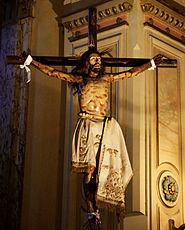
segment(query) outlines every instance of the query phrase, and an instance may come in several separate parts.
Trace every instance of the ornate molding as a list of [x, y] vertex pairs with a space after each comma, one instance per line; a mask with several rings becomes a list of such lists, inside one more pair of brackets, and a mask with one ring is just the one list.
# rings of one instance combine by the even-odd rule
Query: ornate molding
[[[97, 13], [97, 17], [98, 23], [103, 20], [112, 17], [119, 16], [121, 14], [128, 12], [132, 9], [132, 4], [128, 3], [129, 2], [124, 2], [103, 10], [99, 10]], [[88, 15], [82, 17], [80, 17], [71, 21], [64, 22], [64, 26], [68, 31], [72, 31], [78, 29], [82, 27], [87, 26], [88, 22]]]
[[[104, 26], [103, 24], [98, 25], [97, 33], [109, 30], [123, 25], [128, 25], [128, 22], [122, 17], [117, 17], [115, 21], [115, 23], [113, 23], [110, 25], [106, 26], [106, 22]], [[85, 30], [77, 30], [72, 33], [73, 34], [72, 37], [70, 37], [68, 38], [70, 42], [71, 42], [84, 38], [88, 36], [87, 30], [88, 30], [86, 25]]]
[[150, 1], [147, 2], [141, 3], [141, 8], [144, 13], [148, 15], [151, 15], [151, 18], [155, 17], [157, 19], [166, 24], [166, 27], [171, 27], [183, 33], [185, 33], [185, 17], [184, 17], [181, 15], [177, 14], [168, 8], [162, 5], [160, 6], [159, 4], [155, 5], [154, 4], [154, 3]]
[[185, 6], [182, 5], [177, 2], [178, 1], [171, 0], [165, 1], [167, 0], [157, 0], [157, 1], [171, 9], [179, 14], [183, 15], [184, 17], [185, 15]]
[[141, 0], [141, 8], [145, 15], [145, 21], [144, 25], [150, 26], [151, 27], [159, 31], [176, 40], [182, 43], [183, 44], [185, 44], [185, 19], [182, 15], [175, 12], [170, 8], [158, 2], [151, 0], [152, 1], [145, 0]]

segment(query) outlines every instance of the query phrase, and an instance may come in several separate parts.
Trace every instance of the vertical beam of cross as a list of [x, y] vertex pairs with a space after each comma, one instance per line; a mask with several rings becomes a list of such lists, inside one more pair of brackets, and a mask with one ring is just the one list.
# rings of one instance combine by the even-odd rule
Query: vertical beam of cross
[[88, 49], [95, 48], [93, 49], [97, 50], [97, 12], [96, 8], [89, 8], [88, 13]]

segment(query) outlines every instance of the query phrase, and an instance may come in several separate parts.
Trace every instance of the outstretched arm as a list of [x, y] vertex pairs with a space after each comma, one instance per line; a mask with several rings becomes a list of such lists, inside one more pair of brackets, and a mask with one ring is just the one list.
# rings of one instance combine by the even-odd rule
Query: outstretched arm
[[[45, 65], [41, 63], [34, 60], [30, 57], [32, 60], [30, 64], [31, 65], [33, 66], [42, 72], [48, 75], [49, 76], [57, 78], [63, 80], [70, 82], [80, 82], [82, 78], [80, 77], [82, 76], [75, 76], [71, 74], [65, 73], [61, 71], [54, 69], [54, 68], [47, 65]], [[23, 55], [25, 56], [24, 53]]]
[[162, 63], [162, 60], [163, 56], [159, 54], [160, 55], [157, 55], [150, 61], [140, 66], [134, 67], [127, 71], [121, 72], [120, 74], [114, 75], [113, 74], [105, 75], [104, 74], [103, 79], [109, 82], [114, 82], [125, 79], [129, 78], [134, 77], [146, 70], [149, 69], [154, 65], [155, 67], [161, 63]]

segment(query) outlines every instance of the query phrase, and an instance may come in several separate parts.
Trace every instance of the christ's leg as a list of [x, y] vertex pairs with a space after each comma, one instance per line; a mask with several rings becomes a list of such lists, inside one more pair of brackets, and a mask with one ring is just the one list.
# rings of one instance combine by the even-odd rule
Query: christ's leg
[[94, 168], [84, 175], [84, 191], [86, 199], [88, 212], [88, 222], [86, 223], [86, 227], [83, 229], [92, 230], [99, 230], [100, 228], [100, 219], [98, 209], [97, 211], [95, 196], [97, 187], [96, 182], [96, 176], [97, 170]]
[[88, 184], [90, 181], [95, 168], [94, 166], [91, 166], [85, 174], [84, 181], [85, 184]]
[[88, 171], [88, 172], [85, 173], [84, 180], [84, 191], [86, 199], [87, 205], [88, 213], [92, 213], [96, 211], [94, 205], [95, 207], [95, 202], [94, 195], [96, 191], [96, 182], [94, 177], [92, 176], [94, 171], [95, 167], [90, 167]]

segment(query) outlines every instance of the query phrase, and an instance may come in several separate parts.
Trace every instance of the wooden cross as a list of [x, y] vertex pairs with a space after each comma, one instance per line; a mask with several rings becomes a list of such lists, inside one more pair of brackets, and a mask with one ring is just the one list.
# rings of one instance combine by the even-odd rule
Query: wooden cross
[[[104, 62], [105, 66], [114, 67], [132, 67], [139, 66], [146, 63], [150, 61], [150, 59], [139, 58], [104, 58], [106, 57], [102, 58], [102, 62]], [[63, 66], [75, 66], [79, 63], [80, 59], [81, 58], [73, 57], [62, 57], [42, 56], [33, 56], [33, 59], [46, 65]], [[97, 49], [97, 15], [96, 8], [89, 8], [88, 21], [88, 47], [90, 50], [93, 46], [93, 48]], [[167, 58], [162, 61], [164, 62], [157, 67], [166, 67], [175, 68], [177, 65], [177, 61], [174, 59], [169, 59]], [[7, 56], [6, 60], [8, 65], [9, 64], [23, 64], [23, 61], [21, 57], [17, 56]]]
[[[150, 61], [150, 59], [145, 59], [125, 58], [102, 58], [102, 62], [104, 62], [105, 66], [116, 67], [133, 67], [140, 66]], [[80, 58], [70, 57], [57, 57], [37, 56], [33, 56], [34, 60], [46, 65], [54, 65], [54, 66], [58, 65], [73, 66], [78, 65]], [[97, 17], [96, 9], [94, 8], [90, 8], [89, 10], [88, 25], [88, 46], [89, 50], [93, 48], [95, 51], [97, 48], [97, 33], [96, 29]], [[98, 171], [99, 152], [96, 157], [97, 160], [96, 163], [97, 166], [95, 171], [94, 172], [94, 178], [88, 189], [93, 191], [94, 189], [94, 195], [96, 191], [96, 178]], [[10, 64], [23, 64], [23, 59], [22, 57], [14, 56], [7, 56], [7, 63]], [[160, 64], [160, 67], [176, 67], [177, 63], [177, 61], [172, 59], [166, 59], [168, 58], [164, 59], [162, 64]], [[104, 125], [103, 128], [100, 141], [102, 140], [103, 135]], [[96, 225], [101, 223], [95, 223]], [[90, 222], [91, 220], [93, 218], [90, 218]], [[101, 144], [100, 142], [100, 146], [101, 148]], [[95, 118], [96, 120], [96, 115]], [[106, 121], [108, 120], [103, 120]], [[87, 174], [86, 177], [87, 179]], [[92, 196], [92, 191], [91, 194]], [[98, 229], [100, 228], [95, 228]]]

